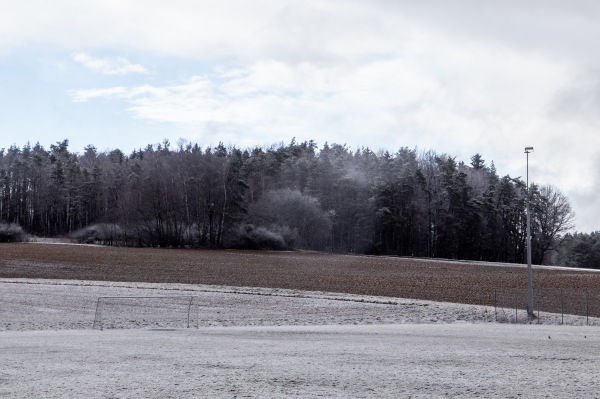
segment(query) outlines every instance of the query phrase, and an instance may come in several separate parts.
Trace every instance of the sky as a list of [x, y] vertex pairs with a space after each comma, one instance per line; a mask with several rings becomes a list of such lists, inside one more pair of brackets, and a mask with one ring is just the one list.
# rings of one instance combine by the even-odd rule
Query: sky
[[[158, 1], [0, 0], [0, 148], [39, 143], [45, 147], [68, 138], [70, 151], [81, 152], [89, 144], [102, 151], [118, 148], [127, 153], [168, 139], [174, 147], [182, 139], [207, 147], [222, 143], [243, 148], [314, 139], [321, 149], [326, 142], [393, 152], [402, 147], [446, 153], [467, 164], [476, 152], [490, 165], [493, 160], [499, 174], [525, 178], [528, 169], [531, 182], [554, 185], [569, 198], [576, 216], [576, 229], [581, 232], [600, 231], [600, 206], [596, 198], [600, 188], [600, 93], [600, 1], [515, 0], [493, 1], [463, 0], [348, 0]], [[527, 166], [524, 146], [534, 147]]]

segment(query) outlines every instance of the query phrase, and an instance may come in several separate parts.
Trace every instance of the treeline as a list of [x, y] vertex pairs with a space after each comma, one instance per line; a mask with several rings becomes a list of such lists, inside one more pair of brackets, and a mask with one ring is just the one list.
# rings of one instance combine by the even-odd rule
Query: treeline
[[591, 233], [569, 233], [564, 236], [558, 252], [557, 263], [565, 266], [574, 267], [600, 269], [600, 232], [596, 231]]
[[19, 225], [27, 233], [42, 236], [70, 235], [84, 241], [133, 246], [283, 248], [299, 248], [331, 251], [510, 262], [523, 262], [526, 254], [526, 197], [531, 200], [533, 263], [552, 263], [565, 233], [570, 229], [573, 216], [568, 200], [553, 186], [531, 186], [529, 192], [521, 179], [498, 175], [493, 163], [489, 164], [477, 153], [465, 164], [446, 154], [402, 148], [395, 152], [374, 152], [367, 148], [352, 150], [344, 145], [326, 144], [319, 150], [313, 141], [243, 149], [222, 145], [203, 148], [195, 144], [182, 141], [174, 147], [167, 141], [125, 154], [120, 149], [100, 153], [91, 145], [81, 153], [70, 152], [66, 140], [46, 149], [38, 144], [0, 150], [0, 223]]

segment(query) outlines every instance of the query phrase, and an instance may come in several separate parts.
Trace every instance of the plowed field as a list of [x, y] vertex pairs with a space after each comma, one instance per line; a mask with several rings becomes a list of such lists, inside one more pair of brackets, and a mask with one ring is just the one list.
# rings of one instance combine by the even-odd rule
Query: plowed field
[[[1, 244], [0, 249], [0, 278], [31, 278], [139, 282], [206, 284], [236, 286], [281, 288], [409, 298], [462, 303], [491, 305], [496, 301], [504, 301], [506, 306], [526, 304], [527, 273], [524, 265], [511, 265], [382, 257], [343, 255], [309, 252], [272, 252], [185, 250], [142, 248], [127, 248], [50, 244]], [[600, 272], [534, 267], [533, 272], [536, 301], [543, 310], [556, 311], [571, 306], [565, 312], [600, 316]]]

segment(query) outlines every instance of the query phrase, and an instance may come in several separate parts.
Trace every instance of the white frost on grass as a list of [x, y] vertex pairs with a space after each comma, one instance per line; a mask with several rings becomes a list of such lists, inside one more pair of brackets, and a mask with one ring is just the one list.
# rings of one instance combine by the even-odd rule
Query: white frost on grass
[[[545, 397], [578, 398], [597, 397], [600, 390], [600, 328], [584, 326], [524, 325], [491, 323], [490, 308], [486, 316], [484, 307], [412, 300], [289, 290], [169, 284], [121, 283], [55, 280], [0, 279], [0, 331], [0, 369], [0, 397], [13, 398], [223, 398], [246, 397], [275, 398], [368, 398], [430, 398], [447, 397], [492, 398]], [[98, 296], [151, 296], [195, 295], [201, 300], [198, 310], [198, 328], [153, 328], [139, 320], [133, 322], [134, 329], [90, 330]], [[582, 318], [567, 319], [576, 325]]]
[[[233, 287], [202, 285], [106, 282], [92, 281], [19, 279], [0, 279], [0, 302], [5, 311], [0, 321], [0, 330], [91, 329], [94, 320], [98, 297], [111, 297], [194, 296], [194, 307], [191, 313], [191, 325], [195, 327], [210, 326], [298, 325], [429, 323], [476, 322], [490, 321], [492, 315], [479, 306], [448, 304], [407, 299], [293, 290], [246, 287]], [[185, 301], [142, 300], [108, 300], [102, 309], [104, 328], [128, 328], [162, 326], [186, 326]], [[162, 317], [166, 323], [159, 324]], [[123, 318], [128, 318], [129, 323], [124, 322]], [[170, 324], [167, 319], [176, 321]]]
[[0, 348], [2, 367], [0, 371], [0, 397], [15, 398], [233, 398], [237, 397], [264, 398], [435, 398], [450, 397], [473, 398], [597, 398], [599, 390], [600, 338], [597, 327], [588, 327], [486, 324], [476, 324], [428, 325], [222, 327], [205, 327], [198, 329], [153, 330], [145, 329], [97, 331], [92, 330], [8, 332], [0, 333]]
[[[421, 324], [483, 323], [496, 321], [496, 314], [493, 307], [436, 302], [397, 298], [280, 289], [180, 284], [132, 283], [66, 280], [19, 279], [0, 279], [0, 330], [24, 331], [29, 330], [92, 329], [98, 297], [116, 297], [193, 296], [193, 306], [190, 313], [189, 325], [193, 327], [217, 326], [341, 325], [352, 324]], [[186, 300], [169, 299], [129, 300], [107, 300], [102, 308], [102, 327], [110, 328], [184, 327], [188, 325]], [[600, 324], [598, 319], [566, 315], [542, 314], [540, 321], [544, 324]], [[515, 309], [498, 309], [499, 320], [515, 320]], [[525, 323], [526, 317], [524, 310], [517, 310], [516, 317]]]

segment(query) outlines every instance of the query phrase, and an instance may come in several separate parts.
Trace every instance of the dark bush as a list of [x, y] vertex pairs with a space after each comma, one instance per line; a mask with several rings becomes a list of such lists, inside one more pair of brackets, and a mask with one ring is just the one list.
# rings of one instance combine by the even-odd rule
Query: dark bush
[[264, 227], [256, 227], [250, 224], [246, 224], [239, 227], [236, 236], [232, 237], [228, 245], [230, 247], [242, 249], [260, 249], [281, 250], [285, 250], [289, 248], [289, 246], [281, 232], [272, 231]]
[[258, 226], [269, 226], [268, 231], [280, 233], [287, 245], [297, 248], [320, 250], [326, 249], [332, 226], [330, 215], [323, 210], [318, 199], [302, 193], [296, 190], [283, 189], [268, 192], [256, 202], [251, 205], [249, 211], [249, 219]]
[[69, 235], [80, 243], [92, 244], [115, 245], [124, 245], [126, 235], [123, 229], [119, 225], [113, 224], [99, 224], [91, 225], [72, 233]]
[[20, 242], [24, 241], [26, 237], [25, 233], [19, 225], [15, 224], [8, 224], [0, 223], [0, 243], [15, 242]]

